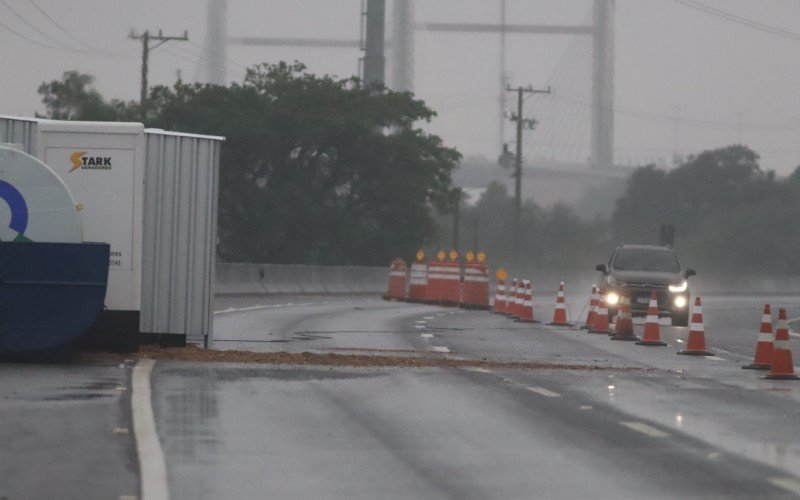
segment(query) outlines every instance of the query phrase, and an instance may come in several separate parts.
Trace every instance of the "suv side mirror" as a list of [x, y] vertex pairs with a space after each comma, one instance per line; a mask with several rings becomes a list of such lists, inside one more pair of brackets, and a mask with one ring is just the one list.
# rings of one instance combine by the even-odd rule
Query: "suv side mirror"
[[691, 268], [687, 268], [684, 273], [685, 278], [688, 278], [697, 274], [695, 270]]
[[604, 274], [608, 274], [608, 269], [606, 265], [607, 264], [599, 264], [596, 266], [596, 270], [601, 272]]

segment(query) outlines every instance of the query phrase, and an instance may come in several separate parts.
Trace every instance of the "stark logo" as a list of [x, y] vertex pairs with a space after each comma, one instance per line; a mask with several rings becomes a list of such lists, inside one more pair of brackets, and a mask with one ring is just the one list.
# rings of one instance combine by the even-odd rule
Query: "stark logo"
[[95, 156], [86, 156], [88, 152], [82, 151], [76, 151], [70, 155], [70, 160], [72, 164], [72, 168], [68, 171], [70, 173], [78, 169], [109, 170], [112, 168], [111, 157]]

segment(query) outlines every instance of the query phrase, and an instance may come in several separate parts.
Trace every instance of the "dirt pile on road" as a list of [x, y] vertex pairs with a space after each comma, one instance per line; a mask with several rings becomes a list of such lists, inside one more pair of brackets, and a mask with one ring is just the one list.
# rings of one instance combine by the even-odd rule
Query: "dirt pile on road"
[[479, 359], [468, 359], [436, 355], [420, 352], [418, 356], [381, 354], [379, 350], [372, 354], [347, 354], [302, 352], [298, 353], [284, 352], [256, 352], [236, 350], [224, 350], [204, 349], [194, 346], [175, 348], [163, 348], [156, 346], [142, 346], [138, 352], [123, 355], [103, 352], [85, 352], [78, 355], [80, 361], [94, 361], [150, 359], [178, 361], [246, 363], [282, 365], [308, 365], [354, 367], [408, 367], [413, 368], [436, 367], [537, 370], [546, 369], [569, 370], [644, 370], [639, 367], [601, 365], [597, 364], [575, 364], [540, 362], [506, 361]]

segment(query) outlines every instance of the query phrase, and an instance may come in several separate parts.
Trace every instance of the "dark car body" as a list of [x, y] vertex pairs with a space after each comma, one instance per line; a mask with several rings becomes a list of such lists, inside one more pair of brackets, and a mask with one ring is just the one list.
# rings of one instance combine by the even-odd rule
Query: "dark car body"
[[[670, 317], [676, 326], [686, 326], [688, 322], [690, 293], [687, 279], [695, 274], [694, 270], [682, 266], [674, 249], [668, 246], [642, 245], [620, 245], [613, 252], [607, 264], [599, 264], [596, 269], [602, 272], [600, 289], [603, 294], [621, 296], [623, 292], [627, 292], [630, 298], [632, 315], [646, 317], [652, 292], [656, 292], [658, 300], [659, 317]], [[618, 304], [608, 303], [609, 315], [613, 317], [618, 309]]]

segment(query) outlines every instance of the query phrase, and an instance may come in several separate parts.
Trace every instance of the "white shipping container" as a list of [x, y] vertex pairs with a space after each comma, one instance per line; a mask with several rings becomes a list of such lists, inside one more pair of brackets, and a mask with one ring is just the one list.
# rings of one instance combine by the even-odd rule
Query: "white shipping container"
[[213, 336], [211, 302], [213, 298], [219, 158], [222, 137], [175, 133], [145, 128], [139, 123], [83, 122], [0, 116], [0, 142], [20, 143], [25, 150], [51, 167], [69, 187], [81, 213], [84, 241], [110, 242], [109, 283], [104, 316], [96, 326], [101, 330], [114, 330], [113, 335], [138, 337], [140, 333], [174, 338], [210, 341]]

